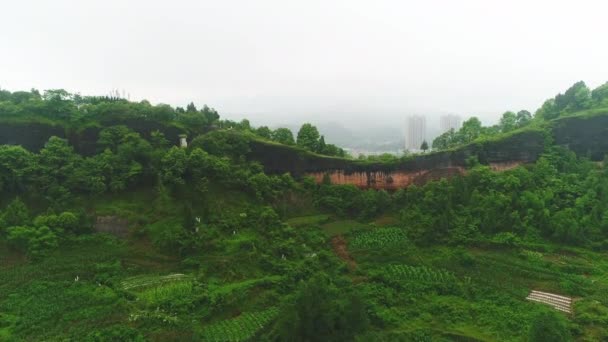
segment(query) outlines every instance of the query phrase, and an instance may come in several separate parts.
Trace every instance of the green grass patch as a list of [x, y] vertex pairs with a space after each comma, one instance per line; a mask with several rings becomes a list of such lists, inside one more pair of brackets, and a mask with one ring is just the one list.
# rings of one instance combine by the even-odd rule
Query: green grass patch
[[334, 236], [348, 233], [354, 229], [362, 229], [369, 228], [369, 225], [353, 220], [338, 220], [340, 221], [335, 221], [327, 223], [321, 226], [324, 232], [327, 236]]
[[402, 247], [410, 246], [410, 243], [406, 235], [405, 230], [398, 228], [379, 228], [373, 230], [362, 232], [355, 235], [350, 241], [349, 246], [354, 249], [378, 249]]
[[315, 215], [296, 217], [288, 219], [286, 222], [290, 225], [294, 227], [309, 226], [314, 226], [322, 224], [329, 220], [329, 215], [320, 214], [322, 215]]
[[201, 336], [203, 341], [226, 341], [237, 342], [250, 340], [262, 329], [269, 323], [276, 318], [279, 312], [277, 308], [272, 308], [262, 311], [245, 313], [235, 318], [221, 321], [209, 325], [204, 328]]

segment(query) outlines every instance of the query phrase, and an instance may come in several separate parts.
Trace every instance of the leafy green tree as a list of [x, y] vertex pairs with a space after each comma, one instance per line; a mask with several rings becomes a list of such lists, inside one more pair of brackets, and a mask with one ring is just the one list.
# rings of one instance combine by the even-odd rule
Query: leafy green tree
[[442, 150], [450, 148], [454, 146], [458, 143], [456, 133], [454, 129], [453, 128], [443, 133], [437, 137], [433, 140], [432, 145], [433, 149], [440, 150]]
[[169, 141], [165, 138], [165, 135], [161, 132], [157, 130], [155, 130], [151, 132], [150, 137], [150, 142], [153, 148], [158, 149], [162, 149], [166, 148], [170, 145]]
[[131, 131], [123, 137], [121, 143], [118, 147], [116, 153], [118, 157], [125, 161], [134, 161], [142, 165], [147, 165], [150, 160], [151, 153], [152, 151], [152, 147], [148, 141], [144, 139], [136, 132]]
[[161, 181], [166, 184], [175, 185], [184, 184], [184, 177], [188, 163], [188, 158], [185, 149], [175, 146], [173, 146], [164, 156], [161, 161]]
[[348, 293], [339, 289], [324, 275], [317, 275], [301, 286], [293, 305], [287, 306], [281, 314], [277, 326], [278, 340], [285, 341], [352, 341], [356, 335], [366, 330], [369, 324], [369, 320], [363, 302], [353, 293]]
[[96, 164], [101, 169], [106, 182], [107, 188], [113, 191], [123, 191], [127, 186], [136, 184], [144, 173], [146, 167], [151, 161], [153, 149], [149, 142], [144, 139], [137, 133], [132, 131], [124, 126], [115, 126], [104, 129], [100, 132], [99, 145], [106, 149], [96, 156]]
[[80, 225], [79, 218], [74, 213], [70, 212], [62, 212], [58, 217], [58, 222], [59, 224], [64, 230], [73, 232], [77, 232], [82, 230], [83, 229], [79, 227]]
[[34, 170], [35, 164], [34, 155], [20, 146], [1, 145], [0, 148], [0, 191], [4, 192], [13, 193], [24, 191], [26, 183]]
[[61, 234], [65, 232], [76, 233], [80, 233], [85, 232], [85, 227], [81, 224], [80, 219], [77, 215], [71, 212], [64, 212], [58, 215], [53, 214], [37, 216], [34, 220], [34, 227], [40, 228], [41, 227], [47, 227], [51, 229], [54, 233]]
[[247, 119], [242, 119], [240, 123], [239, 121], [238, 127], [239, 129], [249, 131], [251, 130], [251, 125], [249, 120]]
[[202, 110], [201, 111], [201, 112], [206, 119], [207, 123], [211, 124], [219, 120], [220, 116], [216, 110], [207, 106], [208, 105], [204, 105]]
[[307, 149], [311, 151], [318, 151], [320, 135], [316, 127], [308, 123], [304, 123], [301, 127], [297, 135], [297, 145]]
[[340, 148], [335, 145], [331, 144], [327, 144], [324, 149], [322, 153], [326, 155], [331, 156], [346, 157], [347, 153], [341, 148]]
[[72, 147], [68, 145], [66, 140], [54, 137], [50, 137], [49, 141], [41, 151], [37, 159], [36, 185], [40, 194], [44, 194], [48, 200], [56, 204], [63, 203], [70, 200], [70, 189], [85, 181], [84, 179], [78, 179], [83, 175], [79, 170], [82, 165], [82, 158], [74, 152]]
[[108, 149], [115, 153], [117, 152], [119, 146], [127, 140], [129, 135], [136, 134], [127, 127], [123, 125], [113, 126], [105, 128], [100, 131], [99, 137], [97, 143], [101, 150]]
[[503, 132], [508, 132], [513, 130], [517, 128], [518, 127], [518, 123], [517, 116], [514, 112], [508, 111], [504, 113], [503, 112], [502, 118], [501, 116], [499, 127], [500, 125], [500, 130]]
[[593, 105], [592, 93], [583, 81], [579, 81], [573, 85], [563, 94], [558, 94], [552, 99], [548, 99], [536, 113], [537, 116], [546, 120], [550, 120], [558, 117], [566, 113], [570, 113], [589, 108]]
[[99, 164], [97, 156], [82, 159], [74, 170], [69, 185], [70, 189], [75, 192], [93, 195], [98, 195], [104, 193], [107, 189], [105, 179], [102, 173], [102, 165]]
[[272, 139], [272, 131], [266, 126], [260, 126], [262, 127], [258, 127], [255, 131], [256, 134], [266, 139]]
[[429, 148], [428, 144], [426, 140], [424, 140], [421, 145], [420, 148], [423, 152], [426, 152]]
[[212, 155], [225, 157], [229, 157], [235, 159], [239, 159], [250, 152], [249, 138], [246, 136], [237, 132], [225, 131], [214, 131], [194, 138], [190, 144], [190, 149], [200, 148]]
[[580, 243], [588, 239], [588, 234], [582, 225], [575, 209], [573, 208], [565, 208], [555, 213], [551, 220], [554, 231], [553, 236], [561, 242], [575, 244]]
[[153, 120], [163, 122], [168, 122], [172, 121], [176, 119], [176, 114], [174, 109], [170, 106], [166, 104], [159, 104], [155, 106], [151, 106], [148, 108], [149, 112], [148, 117]]
[[228, 160], [211, 155], [200, 148], [194, 148], [188, 158], [188, 167], [187, 171], [189, 176], [194, 180], [206, 177], [215, 177], [221, 179], [230, 176], [230, 165]]
[[199, 111], [197, 109], [193, 102], [190, 102], [186, 107], [186, 112], [189, 113], [195, 113]]
[[594, 101], [594, 106], [595, 106], [599, 107], [608, 105], [608, 82], [606, 82], [595, 89], [591, 92], [591, 96], [593, 103]]
[[197, 111], [186, 111], [182, 113], [178, 113], [177, 120], [183, 123], [184, 125], [197, 132], [200, 133], [204, 132], [204, 128], [209, 124], [207, 117], [203, 114]]
[[560, 317], [554, 312], [545, 312], [536, 316], [532, 324], [529, 334], [528, 340], [531, 342], [563, 342], [572, 341], [572, 337], [564, 319]]
[[44, 110], [46, 115], [55, 118], [62, 119], [66, 120], [73, 116], [76, 111], [76, 109], [72, 100], [73, 95], [62, 89], [57, 89], [53, 90], [45, 90], [43, 97]]
[[30, 218], [28, 210], [25, 204], [17, 197], [7, 206], [2, 215], [3, 221], [6, 227], [25, 225], [29, 224]]
[[464, 122], [459, 132], [463, 143], [468, 143], [478, 138], [481, 134], [482, 127], [481, 123], [477, 117], [472, 117]]
[[282, 144], [289, 145], [295, 145], [293, 134], [288, 128], [278, 128], [272, 132], [272, 140], [273, 140]]
[[517, 127], [522, 127], [528, 124], [531, 120], [532, 116], [530, 112], [526, 110], [520, 110], [516, 115], [516, 119]]
[[49, 228], [45, 226], [37, 228], [25, 226], [15, 226], [8, 229], [7, 239], [10, 245], [27, 253], [36, 260], [44, 256], [48, 251], [58, 247], [58, 241], [57, 237]]
[[589, 108], [591, 104], [591, 92], [583, 81], [579, 81], [572, 86], [563, 94], [558, 94], [555, 99], [556, 106], [562, 111], [569, 112], [567, 113], [578, 111], [584, 109]]
[[547, 99], [543, 104], [536, 112], [534, 116], [539, 117], [545, 120], [550, 120], [558, 117], [560, 113], [559, 114], [559, 110], [556, 105], [554, 99]]

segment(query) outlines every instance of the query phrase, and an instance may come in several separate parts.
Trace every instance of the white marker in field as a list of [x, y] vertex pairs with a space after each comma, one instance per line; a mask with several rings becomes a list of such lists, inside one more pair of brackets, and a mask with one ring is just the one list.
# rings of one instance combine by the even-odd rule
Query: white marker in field
[[550, 293], [532, 290], [526, 299], [532, 301], [538, 302], [550, 305], [555, 309], [570, 314], [572, 313], [572, 298]]

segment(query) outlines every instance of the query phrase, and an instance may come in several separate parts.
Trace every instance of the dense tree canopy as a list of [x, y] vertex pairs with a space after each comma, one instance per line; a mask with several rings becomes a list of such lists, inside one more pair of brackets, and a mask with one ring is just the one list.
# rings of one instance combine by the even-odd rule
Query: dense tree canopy
[[[118, 96], [95, 98], [60, 91], [0, 92], [0, 119], [65, 124], [64, 136], [51, 136], [42, 148], [29, 151], [21, 146], [0, 145], [0, 270], [0, 340], [177, 340], [324, 341], [420, 341], [473, 339], [555, 341], [608, 339], [607, 317], [608, 311], [605, 252], [608, 248], [608, 173], [604, 163], [591, 162], [584, 151], [578, 155], [546, 136], [538, 161], [497, 172], [488, 164], [488, 154], [501, 156], [502, 150], [485, 149], [460, 161], [464, 172], [447, 179], [417, 178], [411, 186], [389, 191], [373, 189], [378, 178], [354, 184], [331, 184], [337, 178], [330, 167], [314, 176], [264, 173], [265, 166], [252, 159], [262, 146], [292, 153], [297, 158], [347, 165], [346, 173], [381, 171], [374, 175], [390, 185], [397, 181], [389, 171], [409, 164], [389, 153], [358, 161], [321, 158], [308, 152], [344, 157], [344, 151], [333, 145], [311, 124], [305, 124], [297, 135], [298, 147], [275, 146], [275, 142], [295, 146], [293, 134], [288, 128], [252, 127], [249, 121], [220, 120], [213, 110], [190, 103], [184, 108], [128, 102]], [[432, 148], [448, 148], [515, 131], [546, 118], [524, 111], [504, 113], [498, 125], [485, 127], [474, 117], [435, 140]], [[552, 101], [563, 108], [556, 117], [606, 102], [606, 84], [589, 93], [580, 84]], [[577, 298], [567, 321], [548, 306], [524, 300], [532, 288]], [[190, 124], [187, 148], [166, 137], [167, 127], [183, 133]], [[92, 154], [81, 154], [75, 143], [84, 131], [92, 142]], [[166, 123], [135, 130], [149, 120]], [[420, 156], [409, 160], [426, 162], [435, 156]], [[113, 119], [134, 118], [137, 125]]]
[[316, 153], [329, 155], [336, 156], [345, 157], [346, 155], [345, 151], [338, 147], [334, 145], [330, 144], [326, 144], [324, 136], [320, 135], [318, 129], [310, 123], [303, 124], [298, 132], [296, 141], [297, 145], [301, 147]]
[[432, 145], [433, 149], [437, 150], [441, 150], [467, 144], [478, 138], [492, 136], [501, 133], [506, 133], [526, 126], [534, 120], [551, 120], [567, 114], [587, 109], [608, 107], [608, 82], [591, 91], [584, 82], [580, 81], [571, 86], [565, 93], [557, 95], [553, 98], [546, 100], [543, 104], [536, 112], [533, 119], [531, 112], [525, 110], [521, 110], [516, 113], [511, 111], [504, 112], [498, 124], [493, 126], [483, 127], [477, 118], [473, 117], [465, 121], [459, 130], [451, 130], [444, 132], [433, 140]]
[[297, 145], [312, 151], [319, 151], [319, 145], [320, 135], [316, 127], [308, 123], [304, 123], [298, 132], [297, 137]]

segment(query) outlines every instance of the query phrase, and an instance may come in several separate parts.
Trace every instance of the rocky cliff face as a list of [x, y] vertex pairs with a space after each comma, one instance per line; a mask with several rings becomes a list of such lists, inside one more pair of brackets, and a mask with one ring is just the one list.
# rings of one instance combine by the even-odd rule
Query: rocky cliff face
[[362, 188], [368, 188], [394, 190], [416, 184], [423, 184], [428, 181], [451, 177], [465, 173], [466, 159], [471, 156], [476, 156], [482, 164], [489, 165], [493, 170], [501, 171], [513, 168], [519, 165], [536, 161], [544, 149], [545, 139], [550, 138], [556, 144], [570, 149], [580, 156], [584, 156], [596, 161], [603, 160], [608, 153], [608, 113], [599, 111], [588, 115], [581, 115], [561, 118], [550, 123], [547, 136], [540, 130], [533, 130], [520, 132], [503, 139], [470, 145], [454, 151], [437, 153], [426, 156], [420, 156], [412, 160], [389, 166], [385, 165], [348, 165], [344, 167], [330, 167], [325, 170], [310, 170], [304, 174], [314, 177], [317, 182], [322, 182], [325, 175], [329, 176], [332, 184], [352, 184]]
[[[394, 163], [375, 163], [321, 156], [296, 148], [257, 140], [249, 138], [250, 151], [247, 155], [248, 159], [260, 162], [266, 172], [271, 174], [290, 173], [295, 177], [312, 176], [320, 183], [326, 173], [334, 184], [352, 184], [364, 188], [387, 189], [398, 189], [414, 184], [421, 184], [429, 180], [455, 176], [464, 173], [468, 158], [474, 156], [481, 163], [490, 166], [496, 170], [504, 170], [521, 164], [535, 162], [543, 152], [546, 140], [553, 140], [556, 144], [568, 147], [579, 155], [587, 156], [594, 160], [602, 160], [608, 151], [608, 113], [599, 111], [588, 115], [583, 115], [561, 118], [548, 124], [547, 130], [539, 129], [529, 129], [514, 133], [506, 137], [474, 143], [455, 150], [427, 154]], [[49, 125], [42, 123], [0, 123], [0, 144], [19, 144], [30, 150], [38, 151], [52, 135], [66, 137], [80, 154], [89, 155], [96, 152], [96, 143], [100, 128], [92, 127], [77, 131], [62, 127]], [[164, 133], [167, 139], [177, 144], [179, 134], [185, 133], [179, 128], [152, 122], [137, 120], [125, 120], [118, 122], [103, 122], [104, 126], [124, 124], [148, 138], [153, 129]]]
[[[87, 156], [97, 153], [97, 142], [99, 134], [102, 128], [98, 127], [90, 127], [80, 130], [75, 130], [68, 127], [43, 123], [0, 123], [0, 144], [20, 145], [29, 150], [36, 152], [43, 148], [50, 137], [55, 136], [62, 138], [66, 138], [78, 153]], [[112, 121], [104, 122], [104, 127], [119, 125], [124, 125], [138, 133], [143, 137], [148, 139], [153, 131], [157, 130], [163, 133], [168, 140], [176, 144], [178, 143], [179, 135], [187, 133], [176, 127], [164, 125], [156, 122], [142, 120], [130, 119], [128, 120]]]
[[603, 160], [608, 151], [608, 115], [599, 113], [595, 115], [567, 117], [561, 118], [555, 121], [552, 130], [552, 136], [556, 144], [567, 147], [579, 155], [591, 158], [593, 160], [598, 161]]
[[417, 156], [410, 159], [394, 163], [372, 163], [360, 161], [318, 156], [277, 145], [252, 142], [250, 157], [261, 162], [268, 173], [283, 173], [288, 172], [296, 176], [312, 176], [319, 184], [327, 174], [333, 184], [352, 184], [362, 188], [367, 188], [393, 190], [442, 178], [449, 178], [464, 173], [468, 158], [474, 156], [483, 164], [488, 165], [496, 171], [508, 169], [524, 163], [534, 162], [543, 151], [545, 138], [543, 132], [539, 130], [530, 130], [518, 133], [502, 139], [485, 141], [472, 144], [453, 151], [447, 151]]
[[[437, 180], [443, 178], [449, 178], [467, 173], [464, 167], [457, 166], [455, 167], [442, 167], [431, 169], [424, 169], [413, 171], [407, 171], [399, 170], [384, 172], [386, 171], [373, 171], [346, 173], [342, 170], [334, 170], [327, 172], [313, 172], [306, 174], [313, 177], [317, 183], [321, 183], [327, 175], [329, 177], [332, 184], [351, 184], [361, 188], [368, 188], [390, 190], [395, 190], [408, 187], [413, 184], [420, 185], [432, 180]], [[491, 169], [497, 171], [507, 170], [518, 166], [525, 162], [515, 161], [500, 163], [490, 163]]]

